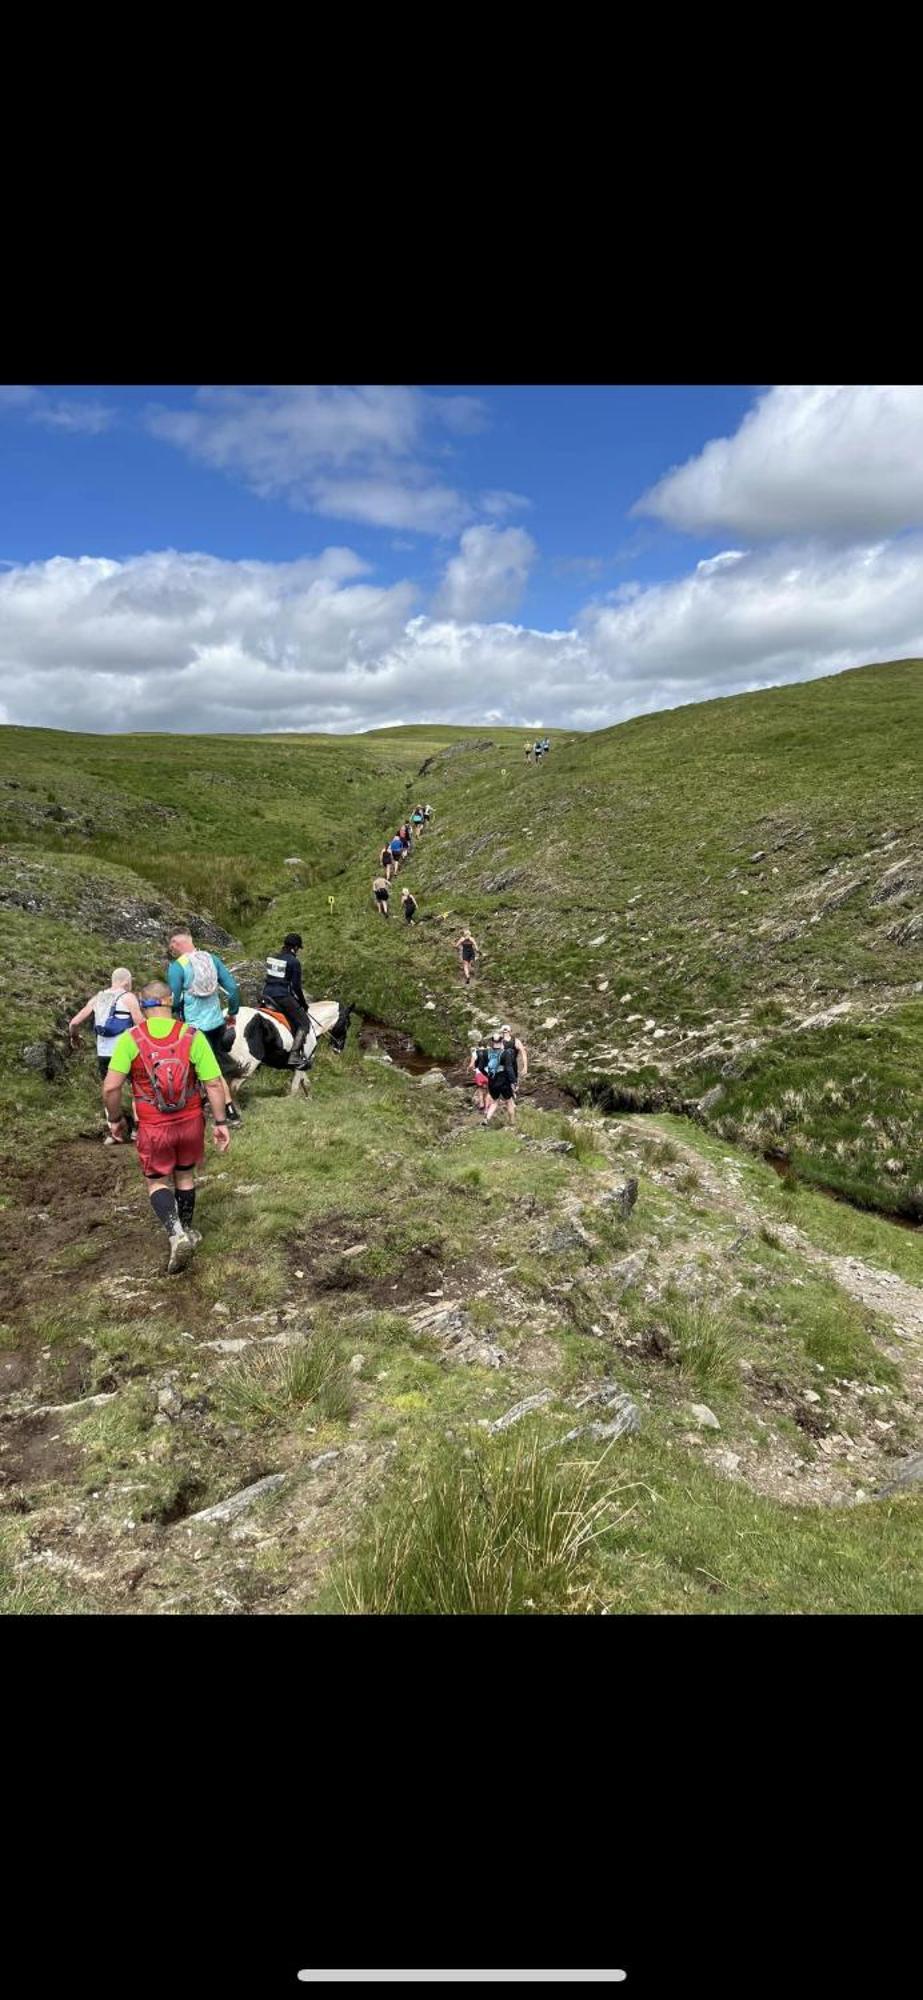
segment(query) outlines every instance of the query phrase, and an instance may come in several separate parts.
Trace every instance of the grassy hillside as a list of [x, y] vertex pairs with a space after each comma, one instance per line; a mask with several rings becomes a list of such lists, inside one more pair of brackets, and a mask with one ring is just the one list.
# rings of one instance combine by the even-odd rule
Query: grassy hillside
[[[920, 1611], [920, 1487], [882, 1494], [916, 1446], [923, 1395], [923, 1235], [819, 1193], [818, 1183], [885, 1210], [923, 1212], [920, 1097], [923, 792], [914, 754], [923, 721], [923, 663], [910, 662], [642, 719], [592, 737], [556, 732], [544, 767], [525, 766], [521, 731], [384, 730], [358, 738], [99, 738], [5, 729], [0, 787], [0, 1159], [0, 1609], [15, 1611]], [[344, 1059], [322, 1049], [306, 1101], [258, 1077], [226, 1160], [208, 1153], [197, 1216], [205, 1241], [182, 1281], [168, 1281], [132, 1153], [100, 1146], [95, 1065], [66, 1051], [65, 1020], [120, 959], [142, 980], [163, 968], [168, 931], [187, 917], [234, 962], [256, 958], [290, 926], [304, 932], [307, 991], [339, 993], [441, 1058], [462, 1057], [474, 1028], [509, 1017], [525, 1037], [541, 1096], [524, 1095], [519, 1132], [479, 1129], [459, 1078], [413, 1080], [352, 1036]], [[421, 903], [418, 925], [379, 921], [369, 890], [381, 841], [420, 794], [437, 812], [403, 876]], [[469, 922], [485, 952], [472, 993], [463, 991], [451, 942]], [[770, 1150], [793, 1167], [784, 1180], [758, 1156]], [[219, 1508], [254, 1483], [237, 1513]]]
[[[923, 739], [923, 662], [905, 662], [648, 717], [560, 746], [537, 771], [500, 749], [438, 759], [426, 780], [439, 816], [411, 869], [423, 921], [412, 941], [396, 928], [383, 937], [368, 903], [367, 858], [347, 873], [332, 926], [321, 893], [296, 903], [313, 932], [320, 984], [343, 974], [361, 994], [439, 1053], [477, 1016], [512, 1017], [554, 1075], [610, 1105], [665, 1107], [706, 1099], [702, 1114], [723, 1137], [787, 1155], [798, 1172], [864, 1202], [923, 1217], [923, 1136], [919, 1082], [923, 1044], [923, 791], [918, 745]], [[450, 941], [465, 920], [485, 949], [474, 1015], [462, 1003]], [[292, 917], [297, 899], [286, 898], [279, 912]]]
[[[521, 1135], [479, 1130], [463, 1092], [417, 1080], [359, 1050], [354, 1032], [344, 1060], [320, 1059], [308, 1103], [280, 1095], [277, 1081], [256, 1082], [228, 1159], [207, 1158], [197, 1212], [206, 1240], [182, 1284], [164, 1277], [162, 1244], [145, 1216], [132, 1155], [75, 1141], [0, 1223], [7, 1268], [0, 1297], [0, 1608], [11, 1611], [255, 1614], [314, 1611], [921, 1611], [923, 1507], [913, 1493], [871, 1501], [903, 1461], [918, 1422], [923, 1344], [923, 1245], [918, 1237], [786, 1188], [760, 1163], [738, 1170], [707, 1137], [660, 1122], [523, 1110]], [[243, 1492], [240, 1514], [219, 1508]]]

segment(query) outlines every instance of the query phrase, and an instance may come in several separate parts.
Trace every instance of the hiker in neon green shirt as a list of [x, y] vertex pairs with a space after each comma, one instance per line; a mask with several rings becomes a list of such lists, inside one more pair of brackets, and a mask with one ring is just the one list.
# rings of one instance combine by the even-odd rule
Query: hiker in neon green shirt
[[137, 1153], [155, 1215], [170, 1239], [169, 1273], [180, 1271], [187, 1265], [201, 1234], [192, 1227], [195, 1204], [195, 1171], [204, 1158], [205, 1124], [200, 1085], [205, 1089], [212, 1109], [216, 1150], [223, 1153], [229, 1144], [224, 1088], [218, 1062], [203, 1032], [173, 1020], [171, 988], [161, 981], [151, 981], [139, 996], [145, 1019], [143, 1025], [120, 1035], [113, 1048], [102, 1095], [114, 1143], [125, 1143], [125, 1124], [120, 1107], [124, 1082], [130, 1078], [138, 1120]]

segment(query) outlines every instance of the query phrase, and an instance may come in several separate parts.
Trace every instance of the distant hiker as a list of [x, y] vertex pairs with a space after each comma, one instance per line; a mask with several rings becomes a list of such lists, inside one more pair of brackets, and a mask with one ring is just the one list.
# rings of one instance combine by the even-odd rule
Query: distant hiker
[[434, 812], [432, 806], [427, 804], [423, 808], [424, 819], [428, 826], [434, 819]]
[[479, 948], [469, 930], [465, 929], [455, 943], [455, 947], [459, 952], [461, 969], [465, 985], [470, 982], [473, 967], [479, 955]]
[[513, 1032], [509, 1024], [503, 1024], [500, 1031], [503, 1043], [511, 1048], [517, 1083], [528, 1075], [528, 1061], [527, 1052], [524, 1044]]
[[[112, 970], [110, 987], [97, 992], [69, 1022], [69, 1036], [72, 1046], [79, 1046], [79, 1028], [92, 1014], [95, 1029], [98, 1071], [101, 1079], [106, 1077], [112, 1052], [119, 1036], [134, 1026], [144, 1023], [144, 1016], [137, 997], [132, 990], [132, 974], [127, 968], [117, 967]], [[129, 1113], [126, 1122], [130, 1136], [134, 1122]], [[105, 1145], [115, 1144], [111, 1134], [106, 1134]]]
[[395, 860], [390, 845], [386, 844], [381, 851], [379, 857], [380, 868], [387, 881], [390, 881], [396, 869]]
[[534, 747], [531, 742], [525, 745], [525, 759], [527, 763], [531, 762], [533, 757], [533, 751]]
[[409, 822], [405, 822], [398, 830], [398, 834], [407, 852], [412, 851], [412, 832]]
[[393, 870], [396, 872], [404, 853], [404, 845], [400, 834], [395, 834], [390, 843]]
[[405, 889], [401, 893], [401, 897], [405, 922], [413, 923], [418, 905], [416, 900], [410, 891]]
[[118, 1036], [103, 1085], [103, 1099], [114, 1143], [124, 1143], [126, 1132], [121, 1110], [123, 1083], [130, 1077], [138, 1119], [137, 1149], [139, 1164], [147, 1182], [152, 1210], [170, 1239], [168, 1270], [172, 1275], [186, 1267], [201, 1236], [192, 1226], [195, 1204], [195, 1171], [204, 1158], [205, 1124], [200, 1085], [204, 1086], [213, 1114], [215, 1147], [220, 1153], [227, 1149], [230, 1137], [225, 1110], [225, 1088], [215, 1055], [203, 1032], [172, 1017], [172, 988], [158, 979], [143, 987], [139, 1000], [145, 1016], [143, 1024]]
[[233, 1021], [241, 1002], [240, 990], [235, 979], [218, 955], [195, 946], [190, 932], [175, 933], [169, 940], [171, 959], [167, 973], [176, 1018], [201, 1031], [210, 1045], [221, 1072], [228, 1118], [233, 1123], [240, 1123], [240, 1113], [233, 1101], [227, 1080], [228, 1062], [224, 1046], [227, 1023], [220, 996], [222, 990], [227, 997], [229, 1019]]
[[284, 1015], [293, 1032], [292, 1056], [301, 1049], [310, 1025], [307, 1004], [303, 990], [301, 964], [297, 955], [304, 945], [300, 933], [287, 933], [284, 939], [280, 953], [266, 957], [261, 1003]]
[[475, 1091], [475, 1107], [482, 1113], [486, 1111], [488, 1100], [488, 1063], [489, 1049], [481, 1038], [471, 1051], [467, 1069], [473, 1072]]
[[383, 875], [373, 878], [372, 885], [373, 897], [380, 914], [385, 918], [389, 918], [389, 901], [390, 893], [388, 881]]
[[494, 1116], [499, 1103], [504, 1103], [509, 1121], [515, 1123], [515, 1090], [516, 1082], [515, 1061], [510, 1043], [504, 1043], [500, 1033], [493, 1033], [487, 1059], [487, 1075], [490, 1100], [484, 1114], [485, 1123], [490, 1122]]
[[422, 830], [424, 823], [424, 815], [421, 807], [415, 807], [410, 817], [410, 824], [412, 829], [418, 833]]

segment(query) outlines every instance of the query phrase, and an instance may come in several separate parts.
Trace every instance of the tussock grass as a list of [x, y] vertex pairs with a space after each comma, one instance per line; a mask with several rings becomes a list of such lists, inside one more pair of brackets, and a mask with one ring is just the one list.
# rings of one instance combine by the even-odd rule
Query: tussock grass
[[339, 1345], [332, 1334], [319, 1330], [307, 1341], [292, 1348], [256, 1353], [228, 1371], [218, 1386], [216, 1400], [225, 1419], [247, 1428], [277, 1422], [287, 1415], [313, 1406], [327, 1418], [336, 1421], [348, 1419], [353, 1406], [353, 1381], [343, 1364]]
[[399, 1493], [348, 1561], [335, 1585], [337, 1607], [344, 1612], [381, 1615], [502, 1615], [587, 1609], [593, 1586], [596, 1540], [618, 1518], [617, 1490], [600, 1478], [599, 1463], [579, 1463], [543, 1450], [538, 1435], [513, 1441], [444, 1450]]
[[680, 1371], [703, 1388], [729, 1386], [736, 1380], [735, 1369], [741, 1348], [739, 1332], [730, 1314], [708, 1299], [667, 1298], [659, 1307], [659, 1316], [670, 1338]]

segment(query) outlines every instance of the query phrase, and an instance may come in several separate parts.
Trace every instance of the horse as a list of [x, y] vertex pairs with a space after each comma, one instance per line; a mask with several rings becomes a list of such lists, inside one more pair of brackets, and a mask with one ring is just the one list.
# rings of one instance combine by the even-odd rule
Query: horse
[[227, 1077], [232, 1093], [236, 1096], [242, 1083], [251, 1077], [261, 1065], [274, 1069], [292, 1071], [292, 1096], [308, 1088], [308, 1077], [319, 1038], [329, 1034], [334, 1052], [343, 1053], [353, 1008], [335, 1000], [310, 1002], [308, 1009], [310, 1025], [301, 1050], [292, 1056], [294, 1034], [285, 1017], [265, 1005], [259, 1007], [243, 1006], [239, 1008], [233, 1027], [228, 1025], [226, 1053], [236, 1073]]

